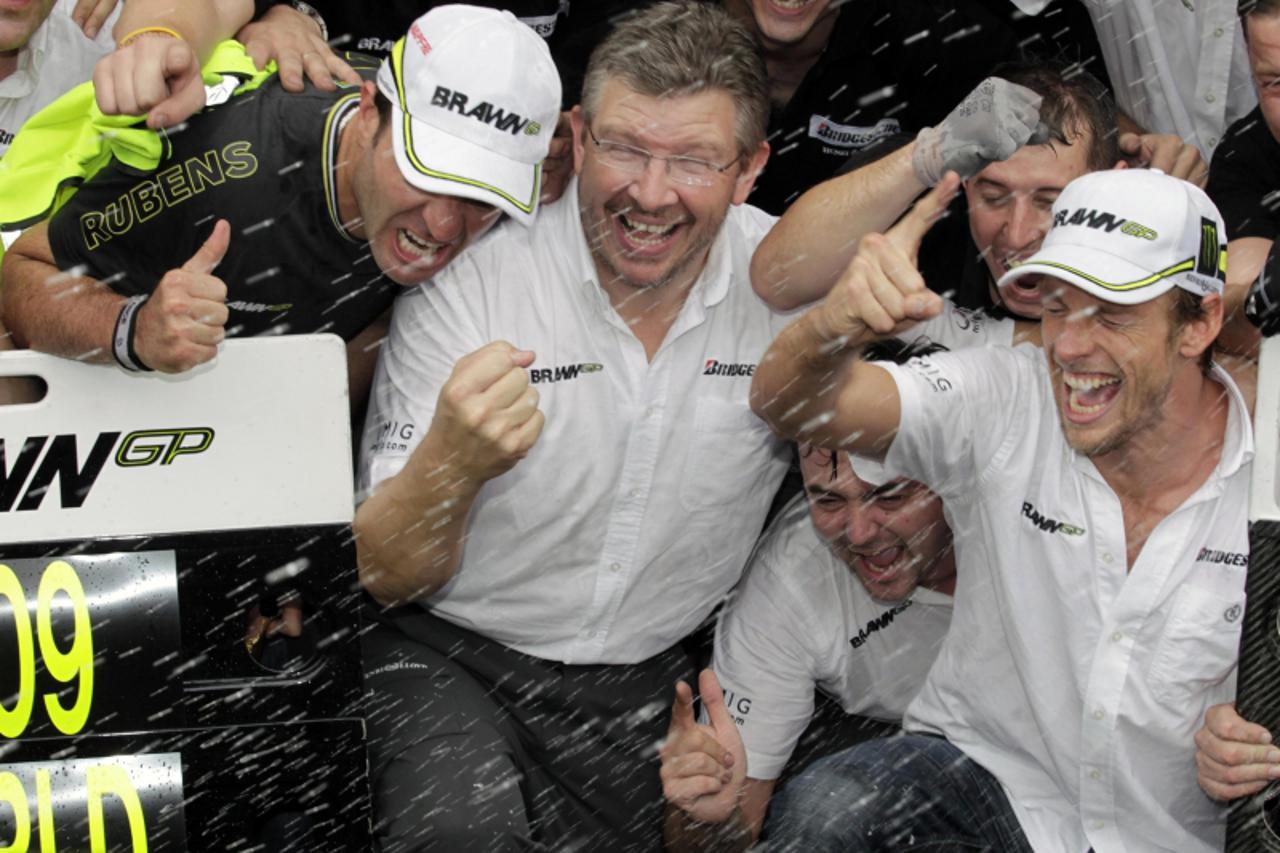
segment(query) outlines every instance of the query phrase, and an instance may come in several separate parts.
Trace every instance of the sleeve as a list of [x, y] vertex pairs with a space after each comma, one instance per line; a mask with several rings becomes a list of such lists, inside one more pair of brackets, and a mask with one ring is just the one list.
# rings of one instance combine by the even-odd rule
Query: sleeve
[[1258, 178], [1273, 172], [1275, 168], [1273, 164], [1259, 161], [1257, 149], [1252, 143], [1254, 121], [1262, 121], [1257, 111], [1228, 130], [1227, 137], [1212, 158], [1207, 193], [1222, 214], [1229, 239], [1252, 237], [1276, 239], [1278, 229], [1274, 211], [1266, 203], [1269, 195], [1279, 187], [1269, 186]]
[[948, 501], [969, 495], [1012, 436], [1026, 434], [1026, 412], [1037, 403], [1037, 395], [1028, 392], [1034, 379], [1034, 358], [1042, 358], [1039, 349], [1026, 344], [1017, 348], [987, 347], [961, 352], [944, 352], [913, 359], [903, 365], [878, 362], [894, 378], [902, 405], [898, 430], [884, 462], [891, 470], [924, 483]]
[[717, 625], [712, 667], [725, 692], [727, 706], [739, 727], [747, 754], [747, 776], [759, 779], [777, 779], [814, 712], [815, 660], [807, 645], [813, 641], [812, 609], [802, 607], [767, 560], [757, 554], [735, 598]]
[[399, 473], [431, 424], [440, 391], [459, 359], [488, 343], [471, 309], [461, 297], [461, 292], [476, 282], [464, 280], [481, 275], [472, 258], [465, 255], [457, 259], [433, 281], [404, 292], [394, 304], [390, 330], [379, 356], [359, 451], [358, 500], [363, 500], [379, 483]]

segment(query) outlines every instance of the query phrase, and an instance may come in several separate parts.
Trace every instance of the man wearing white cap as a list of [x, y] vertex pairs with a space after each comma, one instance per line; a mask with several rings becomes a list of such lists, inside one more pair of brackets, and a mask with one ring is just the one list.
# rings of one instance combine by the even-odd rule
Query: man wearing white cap
[[[875, 460], [803, 445], [799, 456], [806, 494], [783, 510], [757, 546], [743, 581], [718, 621], [711, 669], [699, 676], [704, 720], [695, 723], [690, 688], [678, 685], [667, 741], [661, 750], [664, 793], [672, 808], [667, 821], [668, 849], [703, 849], [736, 838], [744, 848], [759, 835], [771, 794], [802, 740], [815, 735], [815, 690], [837, 702], [850, 723], [833, 732], [823, 726], [818, 756], [888, 727], [868, 728], [868, 719], [897, 725], [932, 665], [951, 621], [956, 559], [940, 499], [922, 484], [895, 476]], [[910, 356], [940, 349], [887, 342], [894, 350], [867, 354], [904, 363]]]
[[[335, 332], [351, 342], [384, 313], [401, 286], [429, 280], [505, 213], [526, 226], [537, 208], [540, 171], [558, 115], [560, 83], [544, 42], [513, 16], [494, 10], [459, 5], [439, 8], [418, 19], [382, 65], [361, 67], [361, 86], [287, 94], [274, 74], [192, 118], [187, 129], [153, 141], [141, 126], [120, 131], [139, 135], [136, 150], [121, 150], [50, 219], [29, 229], [4, 257], [4, 317], [19, 343], [56, 354], [117, 363], [126, 370], [181, 371], [213, 358], [224, 335]], [[354, 344], [352, 362], [367, 363], [366, 383], [374, 360], [368, 347]], [[354, 380], [352, 399], [364, 397]]]
[[[779, 430], [885, 457], [892, 469], [927, 483], [948, 503], [960, 561], [953, 626], [923, 690], [907, 711], [905, 737], [863, 745], [814, 767], [778, 799], [769, 831], [806, 849], [892, 849], [904, 837], [1007, 851], [1221, 850], [1226, 811], [1214, 798], [1239, 797], [1280, 774], [1267, 734], [1232, 711], [1248, 549], [1246, 517], [1252, 441], [1248, 405], [1233, 381], [1207, 355], [1222, 323], [1225, 233], [1214, 205], [1194, 186], [1148, 169], [1088, 174], [1072, 182], [1055, 202], [1053, 224], [1039, 252], [1000, 280], [1034, 273], [1049, 277], [1042, 328], [1044, 352], [1028, 346], [940, 354], [899, 366], [862, 363], [852, 356], [864, 343], [939, 310], [938, 297], [926, 291], [908, 255], [946, 195], [936, 190], [877, 244], [878, 251], [775, 342], [752, 387], [757, 407]], [[832, 370], [846, 371], [835, 388], [822, 387]], [[830, 418], [806, 424], [820, 410]]]

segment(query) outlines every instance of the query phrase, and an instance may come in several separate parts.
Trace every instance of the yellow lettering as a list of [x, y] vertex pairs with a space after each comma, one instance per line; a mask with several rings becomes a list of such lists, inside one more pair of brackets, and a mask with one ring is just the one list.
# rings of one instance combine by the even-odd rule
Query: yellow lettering
[[37, 769], [36, 774], [37, 803], [38, 815], [38, 826], [41, 844], [41, 853], [56, 853], [56, 837], [53, 817], [51, 783], [49, 771], [44, 769]]
[[190, 197], [192, 192], [186, 181], [182, 165], [178, 164], [157, 173], [156, 178], [159, 184], [166, 205], [171, 206]]
[[90, 251], [96, 250], [99, 245], [110, 240], [113, 236], [106, 230], [105, 218], [100, 211], [90, 211], [81, 215], [80, 222], [82, 231], [82, 235], [86, 248]]
[[158, 183], [151, 181], [145, 181], [136, 185], [129, 191], [134, 206], [138, 213], [138, 222], [144, 222], [152, 218], [165, 208], [165, 206]]
[[130, 839], [133, 853], [147, 853], [148, 848], [144, 813], [137, 793], [126, 770], [119, 765], [91, 765], [86, 771], [87, 799], [91, 853], [107, 853], [107, 845], [102, 801], [107, 796], [114, 796], [119, 799], [125, 810], [129, 827]]
[[18, 690], [16, 702], [12, 709], [6, 709], [0, 703], [0, 738], [18, 738], [24, 731], [29, 721], [34, 702], [35, 682], [35, 668], [34, 647], [27, 604], [21, 584], [12, 569], [6, 565], [0, 563], [0, 596], [8, 600], [9, 610], [12, 614], [16, 636], [18, 678]]
[[[75, 702], [70, 708], [63, 708], [56, 693], [44, 695], [44, 703], [50, 720], [61, 733], [68, 735], [78, 734], [85, 726], [91, 710], [94, 678], [94, 658], [91, 623], [87, 601], [80, 579], [72, 566], [64, 560], [57, 560], [47, 566], [38, 588], [37, 631], [42, 659], [46, 669], [55, 680], [64, 684], [78, 679], [79, 685]], [[51, 625], [54, 596], [64, 592], [71, 600], [74, 622], [73, 640], [70, 649], [65, 653], [57, 646]]]
[[216, 186], [222, 184], [225, 179], [222, 168], [222, 164], [217, 155], [217, 151], [207, 151], [202, 156], [189, 158], [184, 164], [188, 183], [193, 193], [199, 193], [209, 186]]
[[242, 140], [229, 143], [222, 148], [222, 157], [227, 165], [226, 172], [227, 176], [234, 179], [246, 178], [257, 172], [258, 162], [256, 158], [251, 152], [251, 144], [247, 141]]
[[30, 846], [30, 814], [27, 796], [20, 779], [14, 773], [0, 771], [0, 805], [8, 803], [14, 815], [14, 833], [11, 841], [0, 848], [0, 853], [27, 853]]

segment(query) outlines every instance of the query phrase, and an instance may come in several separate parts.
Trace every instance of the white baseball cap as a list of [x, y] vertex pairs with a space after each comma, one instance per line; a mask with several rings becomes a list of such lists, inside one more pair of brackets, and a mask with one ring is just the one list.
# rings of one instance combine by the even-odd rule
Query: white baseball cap
[[1000, 277], [998, 286], [1003, 287], [1023, 276], [1040, 273], [1062, 279], [1104, 301], [1127, 305], [1147, 302], [1177, 286], [1201, 296], [1224, 292], [1226, 264], [1226, 230], [1221, 214], [1203, 191], [1191, 184], [1153, 169], [1124, 169], [1094, 172], [1078, 177], [1066, 186], [1053, 205], [1053, 223], [1038, 252]]
[[446, 5], [435, 8], [418, 18], [380, 66], [377, 87], [392, 103], [393, 146], [397, 165], [409, 183], [431, 193], [463, 197], [492, 204], [527, 226], [536, 211], [540, 194], [541, 170], [560, 111], [561, 85], [553, 60], [543, 39], [509, 12], [464, 5]]

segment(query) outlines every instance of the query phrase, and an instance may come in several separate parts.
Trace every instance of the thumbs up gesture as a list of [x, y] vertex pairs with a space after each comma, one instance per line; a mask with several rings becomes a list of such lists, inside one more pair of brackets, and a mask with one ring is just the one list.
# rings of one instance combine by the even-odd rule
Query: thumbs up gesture
[[746, 781], [746, 754], [737, 726], [725, 705], [723, 692], [714, 673], [707, 668], [699, 676], [699, 691], [711, 725], [699, 724], [694, 717], [692, 689], [686, 683], [678, 681], [667, 738], [660, 749], [661, 765], [660, 773], [665, 798], [697, 822], [712, 824], [725, 823], [734, 813]]
[[945, 210], [958, 189], [960, 177], [951, 171], [885, 234], [868, 234], [860, 240], [856, 254], [813, 317], [817, 332], [826, 341], [848, 340], [870, 332], [876, 337], [886, 337], [902, 332], [915, 323], [938, 315], [944, 306], [941, 297], [928, 289], [918, 269], [917, 256], [923, 237]]
[[172, 373], [182, 372], [212, 359], [216, 354], [217, 346], [224, 338], [228, 312], [226, 304], [227, 289], [225, 283], [211, 273], [228, 250], [231, 226], [224, 220], [219, 220], [210, 236], [191, 258], [179, 268], [167, 272], [149, 298], [138, 311], [134, 341], [135, 350], [144, 365], [158, 371]]

